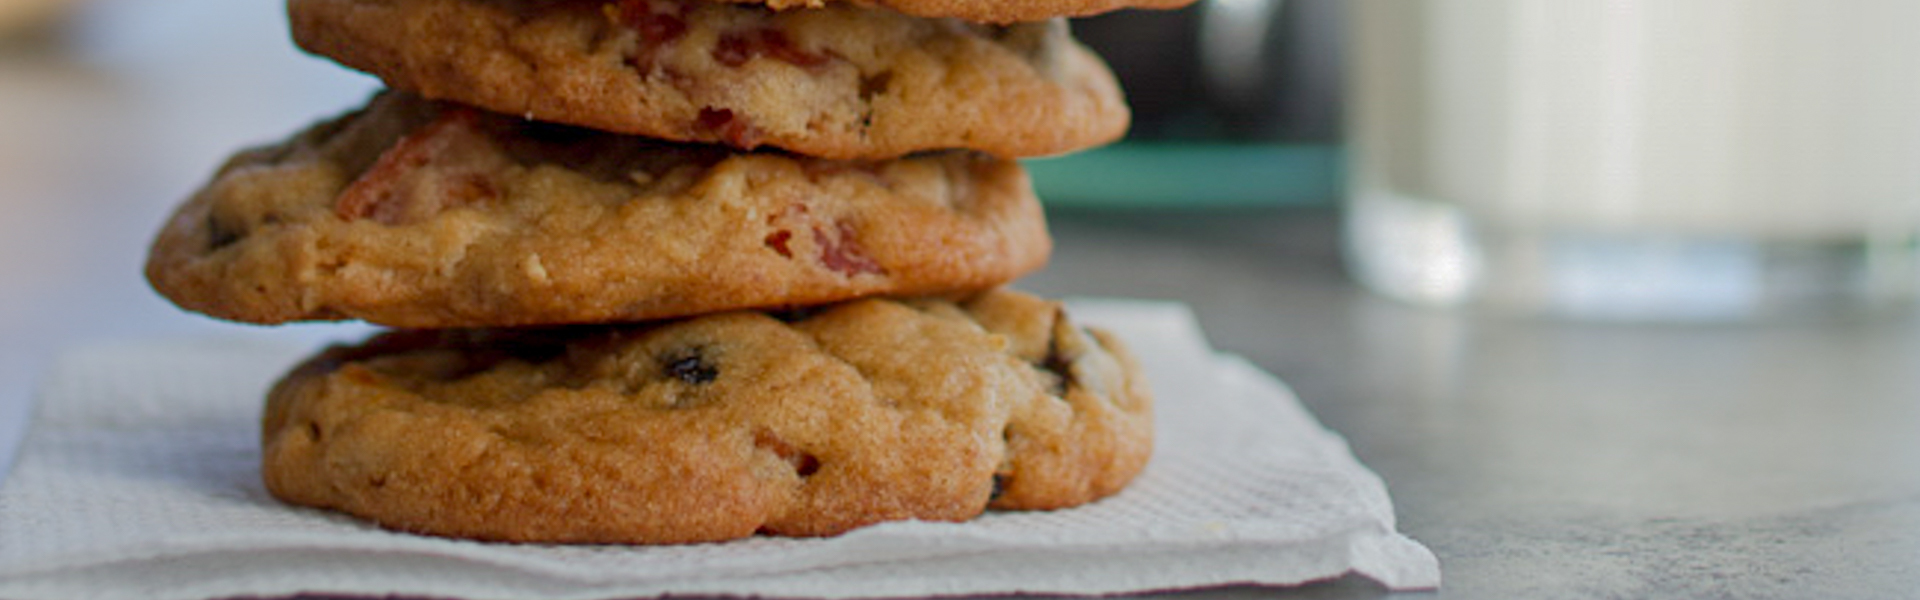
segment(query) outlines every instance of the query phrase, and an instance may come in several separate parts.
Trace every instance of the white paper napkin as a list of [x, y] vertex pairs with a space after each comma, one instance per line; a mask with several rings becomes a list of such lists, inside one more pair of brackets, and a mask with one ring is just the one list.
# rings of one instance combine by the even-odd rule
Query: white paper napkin
[[1438, 562], [1426, 548], [1396, 532], [1391, 504], [1380, 479], [1354, 459], [1342, 439], [1317, 425], [1281, 382], [1238, 358], [1213, 354], [1187, 309], [1177, 304], [1105, 300], [1076, 302], [1078, 318], [1117, 330], [1142, 357], [1157, 396], [1158, 446], [1147, 471], [1123, 493], [1086, 507], [1043, 513], [990, 513], [968, 524], [893, 522], [826, 539], [757, 538], [724, 544], [658, 547], [559, 547], [474, 543], [386, 532], [346, 516], [283, 505], [268, 496], [257, 477], [259, 400], [269, 382], [312, 349], [309, 345], [242, 339], [126, 343], [77, 349], [61, 360], [44, 383], [37, 414], [11, 476], [0, 487], [0, 598], [188, 599], [316, 593], [486, 599], [596, 599], [686, 594], [749, 595], [794, 598], [863, 598], [1017, 593], [1106, 594], [1240, 584], [1289, 585], [1357, 572], [1396, 589], [1438, 586]]

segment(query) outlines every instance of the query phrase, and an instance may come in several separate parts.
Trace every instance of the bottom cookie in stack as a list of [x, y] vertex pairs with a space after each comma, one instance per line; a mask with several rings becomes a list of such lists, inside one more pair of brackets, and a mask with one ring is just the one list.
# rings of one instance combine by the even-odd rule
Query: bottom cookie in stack
[[359, 346], [332, 348], [289, 373], [270, 393], [265, 419], [263, 471], [271, 493], [291, 503], [341, 510], [394, 529], [448, 536], [519, 542], [680, 543], [735, 539], [756, 533], [820, 537], [891, 519], [966, 521], [989, 509], [1050, 509], [1082, 504], [1117, 492], [1143, 468], [1151, 446], [1151, 400], [1138, 368], [1112, 335], [1075, 325], [1058, 303], [1002, 289], [957, 299], [867, 299], [787, 312], [738, 311], [642, 324], [554, 328], [414, 330], [385, 333]]

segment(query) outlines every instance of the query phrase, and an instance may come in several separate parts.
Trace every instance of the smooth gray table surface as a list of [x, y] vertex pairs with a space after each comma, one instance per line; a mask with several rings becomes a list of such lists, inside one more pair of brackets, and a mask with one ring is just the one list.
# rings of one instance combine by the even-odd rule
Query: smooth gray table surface
[[[1246, 355], [1290, 383], [1323, 423], [1347, 436], [1359, 457], [1387, 479], [1405, 533], [1429, 545], [1442, 561], [1446, 598], [1599, 597], [1910, 598], [1920, 591], [1920, 321], [1907, 314], [1849, 322], [1754, 325], [1608, 325], [1508, 319], [1415, 309], [1370, 296], [1342, 277], [1337, 252], [1335, 218], [1327, 211], [1224, 214], [1055, 215], [1053, 227], [1060, 241], [1055, 261], [1027, 287], [1044, 292], [1172, 298], [1191, 303], [1216, 347]], [[1372, 597], [1383, 593], [1363, 581], [1294, 591], [1307, 597]], [[1228, 597], [1290, 595], [1234, 591]]]

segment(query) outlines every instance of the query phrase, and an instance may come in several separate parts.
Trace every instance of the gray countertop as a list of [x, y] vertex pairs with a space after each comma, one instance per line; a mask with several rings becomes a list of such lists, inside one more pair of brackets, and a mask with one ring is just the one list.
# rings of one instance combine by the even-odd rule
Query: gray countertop
[[[1047, 294], [1117, 295], [1175, 299], [1191, 303], [1216, 347], [1245, 355], [1289, 382], [1324, 423], [1348, 437], [1357, 455], [1387, 479], [1406, 534], [1429, 545], [1441, 559], [1447, 597], [1905, 597], [1920, 589], [1920, 381], [1920, 321], [1908, 314], [1855, 321], [1740, 325], [1607, 325], [1503, 318], [1411, 308], [1368, 295], [1341, 275], [1335, 221], [1330, 211], [1216, 213], [1056, 214], [1052, 222], [1060, 245], [1050, 268], [1024, 285]], [[1372, 597], [1385, 593], [1365, 582], [1349, 580], [1292, 592], [1309, 597]], [[1220, 596], [1282, 596], [1287, 593], [1235, 590]]]

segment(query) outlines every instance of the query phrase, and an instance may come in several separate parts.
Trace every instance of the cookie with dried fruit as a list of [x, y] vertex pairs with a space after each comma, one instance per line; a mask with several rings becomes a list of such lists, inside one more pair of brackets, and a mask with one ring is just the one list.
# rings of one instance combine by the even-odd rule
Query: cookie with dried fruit
[[991, 288], [1042, 266], [1051, 250], [1043, 214], [1018, 163], [955, 150], [884, 161], [835, 161], [768, 152], [741, 153], [714, 146], [677, 144], [536, 122], [390, 92], [360, 112], [316, 126], [287, 142], [241, 153], [175, 213], [153, 244], [146, 275], [157, 291], [184, 308], [224, 319], [267, 324], [303, 320], [359, 319], [396, 327], [474, 327], [609, 322], [679, 317], [733, 309], [805, 306], [868, 296], [954, 293]]
[[291, 0], [288, 5], [294, 38], [303, 48], [381, 77], [392, 87], [528, 118], [672, 140], [728, 144], [740, 148], [776, 147], [805, 155], [840, 159], [884, 159], [929, 150], [965, 148], [1008, 158], [1063, 153], [1113, 141], [1123, 134], [1130, 118], [1119, 88], [1103, 61], [1073, 40], [1063, 20], [991, 26], [952, 19], [929, 19], [848, 3], [780, 11], [756, 4], [663, 0]]
[[263, 471], [269, 491], [288, 502], [344, 511], [395, 529], [448, 536], [523, 542], [672, 543], [715, 541], [755, 535], [821, 536], [893, 519], [964, 521], [989, 509], [1049, 509], [1089, 502], [1115, 492], [1142, 469], [1151, 449], [1151, 401], [1136, 365], [1112, 336], [1073, 325], [1057, 304], [1015, 292], [995, 291], [962, 301], [869, 299], [789, 313], [735, 312], [645, 324], [539, 329], [405, 331], [385, 334], [359, 346], [333, 348], [293, 371], [271, 391], [265, 415]]

